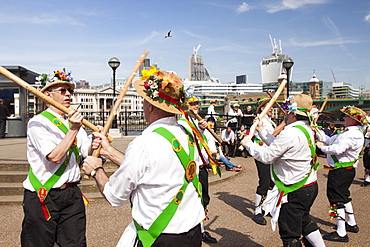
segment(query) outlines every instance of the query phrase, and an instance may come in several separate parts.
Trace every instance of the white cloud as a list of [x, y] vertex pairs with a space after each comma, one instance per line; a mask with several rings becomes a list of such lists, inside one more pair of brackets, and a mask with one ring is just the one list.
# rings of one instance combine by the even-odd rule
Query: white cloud
[[313, 47], [317, 46], [334, 45], [339, 45], [348, 44], [361, 43], [361, 41], [348, 39], [339, 38], [337, 39], [328, 40], [316, 41], [310, 41], [298, 42], [291, 39], [290, 42], [293, 46], [304, 47]]
[[152, 31], [150, 35], [144, 39], [139, 42], [142, 46], [142, 44], [146, 44], [148, 43], [155, 37], [159, 35], [159, 32], [153, 31]]
[[292, 10], [304, 7], [305, 5], [316, 4], [325, 4], [329, 1], [327, 0], [282, 0], [282, 2], [273, 4], [267, 6], [267, 12], [269, 13], [273, 13], [278, 12], [284, 10], [292, 9]]
[[370, 22], [370, 14], [368, 14], [365, 18], [366, 21]]
[[245, 12], [246, 12], [252, 9], [252, 8], [248, 3], [244, 2], [237, 8], [237, 13], [239, 14]]

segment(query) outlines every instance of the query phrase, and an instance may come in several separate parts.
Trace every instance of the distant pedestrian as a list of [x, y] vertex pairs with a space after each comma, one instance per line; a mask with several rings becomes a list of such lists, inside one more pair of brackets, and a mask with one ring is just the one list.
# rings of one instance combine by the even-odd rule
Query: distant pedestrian
[[[29, 121], [27, 129], [27, 156], [30, 166], [30, 170], [26, 179], [23, 183], [25, 189], [23, 203], [24, 217], [22, 225], [21, 240], [21, 246], [57, 246], [86, 246], [86, 227], [85, 200], [78, 185], [81, 179], [80, 172], [80, 166], [81, 158], [87, 156], [91, 150], [91, 142], [82, 126], [82, 115], [76, 110], [71, 111], [66, 115], [51, 104], [48, 109], [35, 116]], [[62, 70], [54, 72], [51, 76], [44, 74], [37, 78], [44, 87], [40, 90], [46, 96], [68, 108], [71, 104], [71, 96], [75, 87], [69, 71]]]
[[207, 110], [207, 114], [206, 118], [207, 122], [212, 122], [213, 128], [215, 132], [217, 129], [217, 121], [218, 115], [216, 111], [215, 112], [215, 108], [217, 101], [216, 99], [212, 99], [214, 100], [210, 100], [210, 105]]
[[246, 109], [243, 113], [243, 116], [241, 121], [241, 125], [244, 125], [245, 129], [248, 131], [252, 125], [253, 123], [253, 121], [256, 116], [252, 108], [252, 106], [248, 105]]
[[3, 99], [0, 99], [0, 138], [5, 138], [6, 123], [7, 119], [10, 115], [8, 108], [3, 103]]

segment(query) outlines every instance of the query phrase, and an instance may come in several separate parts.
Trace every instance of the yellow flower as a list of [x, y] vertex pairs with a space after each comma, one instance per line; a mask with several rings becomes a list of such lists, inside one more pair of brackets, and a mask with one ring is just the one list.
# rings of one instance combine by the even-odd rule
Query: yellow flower
[[349, 113], [352, 115], [356, 114], [356, 111], [350, 111]]
[[142, 70], [142, 77], [139, 79], [144, 80], [150, 79], [148, 78], [157, 71], [155, 66], [153, 66], [148, 70]]

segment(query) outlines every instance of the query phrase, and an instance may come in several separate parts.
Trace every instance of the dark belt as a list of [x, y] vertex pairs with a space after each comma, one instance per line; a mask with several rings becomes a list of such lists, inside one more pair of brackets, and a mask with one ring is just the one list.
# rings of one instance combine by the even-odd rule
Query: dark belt
[[51, 188], [54, 189], [64, 189], [70, 187], [77, 186], [78, 184], [78, 182], [74, 182], [72, 183], [66, 183], [61, 186], [58, 188]]
[[313, 185], [317, 183], [317, 181], [315, 181], [309, 184], [304, 185], [301, 187], [308, 187]]

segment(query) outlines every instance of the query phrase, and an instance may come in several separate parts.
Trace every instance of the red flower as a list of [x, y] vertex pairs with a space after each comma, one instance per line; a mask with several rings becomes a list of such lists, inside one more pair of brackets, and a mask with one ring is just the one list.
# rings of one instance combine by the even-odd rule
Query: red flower
[[148, 90], [149, 88], [150, 90], [150, 86], [148, 82], [149, 81], [144, 81], [144, 88]]

